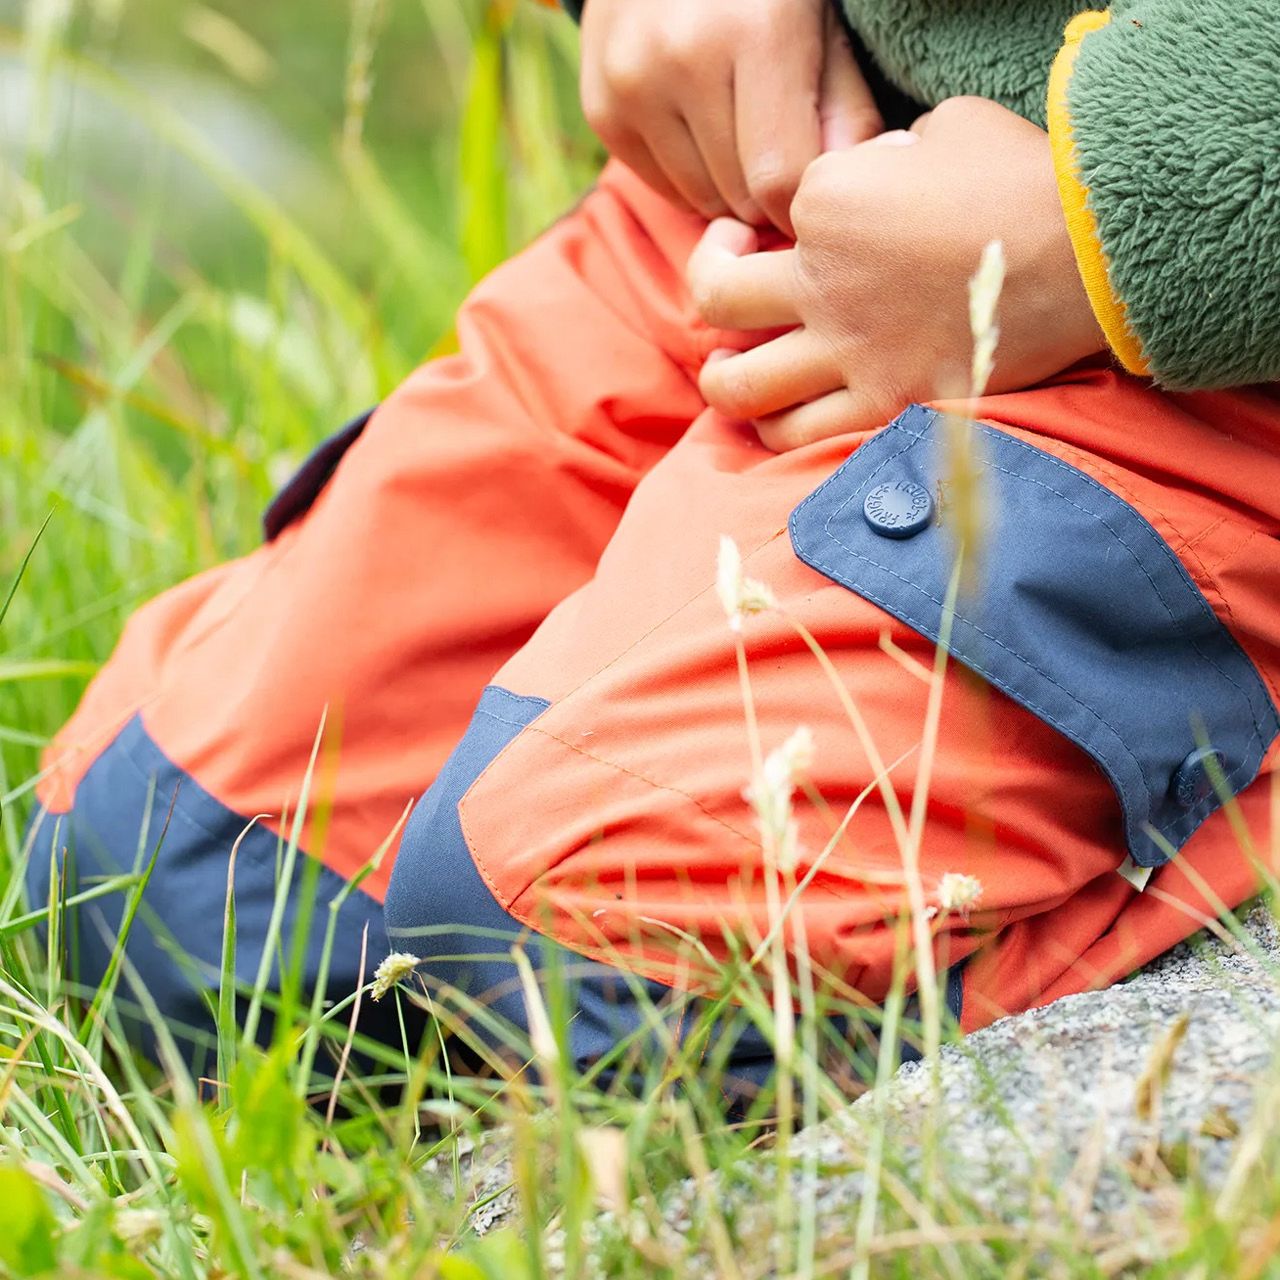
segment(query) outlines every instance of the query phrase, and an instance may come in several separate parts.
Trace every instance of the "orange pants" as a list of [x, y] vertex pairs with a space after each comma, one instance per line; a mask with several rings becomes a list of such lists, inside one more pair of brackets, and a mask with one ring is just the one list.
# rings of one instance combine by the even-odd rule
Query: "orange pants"
[[[964, 1028], [1123, 976], [1254, 891], [1269, 849], [1280, 630], [1280, 403], [1269, 389], [1174, 397], [1095, 362], [1034, 390], [981, 400], [975, 430], [987, 522], [975, 584], [958, 598], [932, 768], [920, 771], [934, 652], [952, 560], [943, 421], [919, 405], [883, 429], [771, 455], [748, 427], [704, 408], [695, 377], [709, 350], [741, 340], [706, 328], [683, 289], [683, 265], [702, 228], [613, 165], [581, 207], [476, 289], [458, 317], [461, 354], [430, 363], [306, 465], [272, 510], [263, 547], [169, 591], [140, 610], [47, 757], [31, 878], [38, 899], [67, 844], [82, 876], [131, 865], [173, 809], [148, 893], [153, 924], [129, 945], [175, 1020], [201, 1021], [200, 988], [216, 964], [230, 848], [251, 815], [271, 814], [244, 839], [236, 869], [243, 971], [255, 970], [279, 875], [277, 833], [289, 830], [322, 716], [328, 721], [300, 839], [333, 893], [390, 840], [390, 853], [343, 906], [333, 986], [358, 982], [361, 932], [368, 930], [365, 976], [390, 947], [422, 956], [428, 981], [501, 983], [498, 971], [460, 962], [466, 930], [519, 930], [660, 985], [707, 988], [716, 965], [769, 929], [761, 840], [743, 792], [751, 767], [733, 636], [715, 592], [717, 539], [728, 533], [781, 608], [745, 619], [742, 634], [764, 749], [806, 724], [815, 736], [811, 794], [797, 796], [798, 877], [810, 877], [792, 915], [822, 981], [878, 1002], [892, 979], [894, 920], [905, 907], [900, 833], [847, 707], [862, 714], [903, 813], [927, 786], [920, 870], [953, 1008]], [[946, 909], [947, 873], [976, 877], [982, 898], [966, 911]], [[85, 965], [102, 964], [110, 918], [82, 929]], [[178, 972], [158, 936], [168, 930], [196, 962]], [[1143, 892], [1118, 873], [1124, 859], [1156, 869]], [[842, 839], [832, 830], [857, 800]]]

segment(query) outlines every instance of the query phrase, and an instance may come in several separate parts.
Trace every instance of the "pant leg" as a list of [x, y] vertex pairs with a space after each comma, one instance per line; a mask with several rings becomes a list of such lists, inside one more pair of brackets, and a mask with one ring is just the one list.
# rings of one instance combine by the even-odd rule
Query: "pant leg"
[[[1049, 387], [981, 402], [976, 425], [986, 532], [977, 581], [957, 604], [933, 762], [922, 776], [930, 677], [953, 560], [944, 425], [937, 411], [917, 406], [883, 430], [824, 442], [781, 457], [763, 451], [748, 428], [707, 412], [640, 485], [591, 582], [563, 602], [496, 677], [442, 780], [410, 820], [385, 907], [393, 944], [422, 956], [426, 981], [497, 991], [505, 1015], [520, 1018], [495, 969], [473, 960], [481, 902], [491, 964], [520, 936], [693, 993], [717, 989], [717, 971], [770, 928], [761, 840], [743, 793], [750, 762], [732, 637], [716, 589], [716, 543], [727, 532], [781, 605], [743, 623], [760, 734], [767, 751], [804, 723], [817, 741], [810, 778], [826, 805], [796, 799], [798, 906], [809, 961], [824, 988], [854, 1006], [883, 999], [893, 975], [894, 921], [906, 905], [901, 834], [877, 782], [885, 768], [903, 814], [925, 793], [920, 870], [951, 1008], [967, 1029], [1117, 973], [1117, 955], [1136, 966], [1193, 930], [1210, 900], [1184, 868], [1197, 872], [1232, 906], [1257, 884], [1201, 750], [1218, 752], [1217, 780], [1265, 830], [1266, 780], [1274, 755], [1280, 621], [1269, 590], [1280, 575], [1276, 399], [1253, 393], [1173, 398], [1098, 366], [1084, 366]], [[879, 750], [873, 761], [795, 623], [820, 643]], [[1144, 894], [1118, 873], [1127, 857], [1156, 870]], [[833, 839], [835, 818], [854, 809], [847, 831]]]
[[[289, 831], [322, 717], [327, 723], [300, 846], [325, 869], [315, 920], [323, 929], [326, 902], [390, 839], [392, 852], [343, 907], [331, 989], [341, 995], [357, 982], [362, 933], [368, 928], [367, 972], [385, 955], [379, 906], [393, 859], [396, 822], [440, 770], [488, 676], [526, 641], [552, 606], [588, 579], [638, 480], [680, 436], [700, 407], [695, 370], [718, 337], [697, 322], [682, 287], [683, 263], [701, 227], [615, 167], [573, 213], [478, 287], [458, 316], [459, 354], [423, 366], [378, 409], [321, 450], [272, 509], [266, 546], [163, 594], [132, 618], [117, 649], [46, 756], [31, 866], [32, 898], [41, 903], [68, 844], [81, 880], [131, 868], [165, 831], [146, 902], [154, 923], [209, 972], [216, 963], [230, 848], [253, 815], [265, 815], [242, 842], [236, 872], [244, 977], [252, 974], [275, 892], [280, 833]], [[205, 1022], [201, 986], [176, 973], [161, 944], [141, 927], [129, 953], [168, 1013], [180, 1021]], [[82, 979], [96, 982], [119, 919], [119, 899], [98, 900], [79, 926]]]

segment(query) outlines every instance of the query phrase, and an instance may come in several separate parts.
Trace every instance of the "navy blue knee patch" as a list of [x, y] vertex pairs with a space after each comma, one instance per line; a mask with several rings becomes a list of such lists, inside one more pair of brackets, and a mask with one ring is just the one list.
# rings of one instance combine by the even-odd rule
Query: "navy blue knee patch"
[[[475, 867], [461, 827], [457, 807], [473, 783], [499, 753], [550, 706], [548, 702], [491, 686], [484, 691], [469, 729], [408, 822], [385, 902], [385, 916], [391, 948], [419, 956], [429, 988], [442, 984], [461, 990], [519, 1033], [527, 1034], [526, 1007], [510, 954], [511, 945], [521, 939], [535, 971], [559, 964], [573, 1013], [569, 1028], [569, 1050], [580, 1070], [602, 1059], [628, 1038], [640, 1041], [642, 1052], [657, 1051], [657, 1042], [636, 1034], [646, 1026], [646, 1004], [663, 1008], [676, 1040], [681, 1042], [709, 1008], [706, 1000], [674, 993], [664, 986], [579, 957], [527, 929], [497, 901]], [[720, 1055], [728, 1079], [759, 1088], [773, 1071], [774, 1058], [766, 1037], [733, 1008], [719, 1018], [709, 1037], [708, 1054]], [[960, 966], [947, 975], [948, 1005], [958, 1020], [961, 994]], [[537, 813], [512, 814], [512, 822], [537, 821]], [[904, 1058], [916, 1056], [909, 1045], [902, 1046]]]
[[[526, 1006], [509, 950], [520, 939], [534, 969], [545, 974], [553, 964], [559, 965], [573, 1010], [569, 1031], [571, 1052], [580, 1069], [599, 1060], [642, 1026], [644, 1000], [656, 1004], [672, 996], [667, 987], [579, 957], [532, 931], [509, 914], [496, 899], [475, 867], [459, 821], [458, 804], [489, 763], [551, 704], [540, 698], [518, 696], [493, 685], [484, 691], [469, 728], [407, 824], [386, 899], [385, 916], [391, 948], [419, 955], [429, 987], [449, 986], [471, 998], [518, 1035], [528, 1034]], [[740, 1040], [741, 1060], [772, 1061], [755, 1033]], [[503, 1034], [472, 1021], [471, 1030], [491, 1040]], [[537, 814], [513, 815], [513, 821], [537, 821]]]
[[[198, 1065], [203, 1059], [195, 1043], [211, 1034], [210, 1000], [215, 998], [218, 981], [229, 855], [249, 820], [225, 806], [168, 759], [135, 716], [95, 762], [77, 788], [71, 813], [36, 815], [27, 876], [28, 893], [34, 909], [48, 904], [51, 872], [62, 873], [65, 852], [68, 868], [67, 894], [90, 887], [94, 880], [143, 869], [160, 842], [155, 866], [125, 953], [160, 1011]], [[255, 826], [241, 843], [236, 864], [237, 980], [242, 987], [252, 987], [259, 967], [277, 891], [278, 836]], [[326, 989], [330, 999], [341, 999], [359, 985], [361, 938], [367, 932], [366, 981], [387, 953], [379, 905], [357, 890], [341, 905]], [[66, 917], [68, 961], [74, 964], [73, 980], [93, 988], [103, 977], [121, 924], [125, 895], [111, 894], [72, 910]], [[310, 992], [317, 978], [329, 903], [345, 883], [334, 871], [311, 864], [315, 882], [310, 929], [304, 953], [303, 989]], [[285, 896], [281, 943], [288, 957], [308, 881], [308, 859], [300, 855]], [[373, 1005], [365, 1031], [381, 1036], [376, 1024], [390, 1012]], [[132, 1002], [128, 981], [117, 987], [122, 1009]], [[145, 1022], [137, 1029], [148, 1050], [155, 1047]], [[398, 1042], [399, 1032], [388, 1024], [384, 1038]], [[272, 989], [278, 988], [278, 966], [272, 965]], [[261, 1032], [265, 1038], [272, 1026], [268, 1017]]]

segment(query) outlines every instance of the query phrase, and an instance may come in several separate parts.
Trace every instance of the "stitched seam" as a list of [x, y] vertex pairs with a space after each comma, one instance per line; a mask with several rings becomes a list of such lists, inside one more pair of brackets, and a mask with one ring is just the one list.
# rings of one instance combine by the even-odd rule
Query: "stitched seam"
[[[944, 602], [914, 582], [844, 543], [831, 527], [835, 520], [874, 480], [890, 463], [924, 442], [926, 438], [891, 424], [888, 430], [900, 430], [910, 441], [887, 455], [879, 464], [835, 510], [822, 526], [828, 538], [855, 558], [893, 577], [941, 608]], [[1114, 728], [1029, 659], [1023, 658], [1002, 641], [956, 610], [955, 619], [991, 641], [1024, 666], [1034, 671], [1109, 732], [1122, 752], [1133, 764], [1149, 794], [1152, 788], [1145, 769]], [[836, 580], [866, 596], [891, 613], [897, 612], [883, 597], [867, 590], [864, 584], [855, 585], [846, 573], [815, 555], [814, 562]], [[966, 655], [965, 662], [1012, 696], [1018, 697], [1008, 682], [998, 677], [987, 666]], [[1070, 738], [1075, 738], [1061, 721], [1028, 699], [1027, 704], [1047, 721]], [[900, 613], [914, 626], [928, 634], [930, 625], [903, 607]]]
[[[1082, 512], [1092, 515], [1109, 530], [1129, 553], [1148, 579], [1173, 623], [1207, 664], [1238, 692], [1248, 707], [1254, 730], [1249, 745], [1261, 737], [1262, 732], [1254, 697], [1201, 648], [1198, 641], [1184, 632], [1164, 595], [1131, 546], [1099, 516], [1081, 507]], [[1117, 502], [1118, 497], [1086, 472], [1073, 467], [1043, 450], [1038, 449], [1015, 437], [979, 422], [975, 425], [980, 431], [998, 441], [1009, 441], [1024, 451], [1044, 459], [1073, 478], [1080, 477], [1109, 504]], [[1186, 569], [1168, 544], [1137, 511], [1133, 510], [1138, 529], [1154, 542], [1156, 549], [1167, 561], [1179, 580], [1190, 580]], [[1201, 612], [1219, 626], [1224, 625], [1192, 580], [1193, 600]], [[1059, 494], [1065, 501], [1072, 502], [1065, 494]], [[1049, 485], [1043, 485], [1052, 492], [1059, 493]], [[1019, 479], [1025, 478], [1013, 473], [1008, 473]]]
[[[1243, 536], [1230, 551], [1223, 554], [1216, 562], [1218, 568], [1237, 561], [1251, 544], [1260, 538], [1271, 537], [1259, 529], [1252, 529]], [[1246, 657], [1254, 666], [1263, 685], [1274, 705], [1280, 698], [1280, 688], [1272, 678], [1267, 668], [1252, 658], [1242, 639], [1236, 637], [1236, 642]], [[1224, 606], [1230, 614], [1230, 606], [1227, 600], [1223, 597]], [[1220, 588], [1218, 595], [1222, 596]]]
[[[499, 686], [490, 685], [481, 693], [481, 704], [486, 695], [498, 695], [513, 703], [523, 706], [535, 705], [540, 708], [539, 714], [549, 709], [551, 704], [548, 700], [538, 697], [513, 694]], [[476, 709], [476, 714], [481, 714], [499, 723], [520, 729], [527, 727], [533, 721], [510, 720], [479, 704]]]
[[[1225, 522], [1225, 517], [1221, 516], [1212, 520], [1195, 535], [1188, 539], [1184, 539], [1182, 546], [1182, 551], [1192, 551], [1211, 534], [1217, 531]], [[1204, 563], [1197, 553], [1196, 557], [1197, 563], [1204, 567]]]
[[544, 729], [531, 724], [530, 729], [574, 752], [638, 780], [658, 790], [678, 795], [689, 801], [708, 818], [754, 848], [758, 846], [758, 841], [738, 829], [734, 825], [708, 809], [704, 803], [692, 794], [680, 788], [659, 782], [602, 756], [597, 755]]
[[[757, 842], [708, 809], [704, 803], [688, 792], [660, 783], [613, 761], [594, 754], [547, 731], [531, 724], [521, 727], [526, 731], [536, 733], [580, 755], [633, 778], [657, 790], [678, 795], [687, 800], [706, 817], [754, 849], [758, 847]], [[476, 777], [458, 802], [456, 808], [460, 826], [471, 859], [497, 901], [512, 914], [512, 903], [525, 894], [540, 876], [536, 876], [524, 883], [510, 898], [500, 893], [477, 854], [477, 843], [464, 812], [464, 801], [517, 739], [513, 738], [494, 757], [480, 774]]]
[[[926, 440], [928, 428], [936, 421], [937, 413], [921, 406], [916, 412], [910, 411], [888, 427], [906, 437], [908, 442], [890, 451], [852, 493], [843, 500], [823, 525], [827, 537], [855, 557], [908, 585], [937, 605], [942, 603], [923, 588], [848, 546], [832, 531], [831, 524], [887, 465]], [[1148, 782], [1147, 773], [1115, 729], [1104, 721], [1092, 708], [1081, 702], [1028, 659], [1023, 658], [969, 619], [957, 614], [957, 620], [994, 642], [1025, 666], [1036, 672], [1111, 733], [1122, 751], [1134, 764], [1147, 787], [1144, 809], [1149, 805], [1153, 789]], [[1046, 458], [1055, 466], [1084, 481], [1112, 504], [1120, 499], [1086, 473], [1008, 434], [975, 421], [975, 428], [1000, 442], [1009, 441], [1035, 456]], [[1129, 553], [1147, 578], [1180, 635], [1186, 640], [1186, 633], [1173, 614], [1165, 597], [1130, 545], [1100, 516], [1080, 506], [1052, 486], [1033, 480], [1102, 524]], [[1190, 639], [1191, 647], [1244, 699], [1251, 715], [1254, 730], [1245, 747], [1251, 747], [1261, 736], [1256, 701], [1202, 649], [1196, 640]], [[899, 612], [879, 596], [854, 583], [841, 571], [814, 555], [814, 564], [835, 580], [868, 598], [892, 614]], [[1181, 816], [1166, 828], [1166, 833], [1176, 831], [1185, 824], [1189, 826], [1188, 835], [1200, 826], [1215, 806], [1207, 805], [1204, 813], [1191, 812]], [[805, 508], [839, 479], [843, 466], [803, 501], [796, 509], [792, 518], [793, 527]], [[1150, 534], [1184, 581], [1187, 572], [1159, 534], [1151, 529]], [[1009, 685], [977, 662], [966, 658], [966, 662], [1006, 692], [1020, 700]], [[1028, 699], [1026, 705], [1072, 740], [1077, 740], [1058, 720]], [[1194, 596], [1201, 609], [1222, 626], [1221, 621], [1192, 581]], [[899, 615], [928, 634], [928, 627], [903, 608]], [[907, 424], [913, 417], [925, 417], [928, 425], [922, 430], [911, 430]], [[1243, 759], [1226, 780], [1233, 783], [1248, 766], [1248, 759]], [[988, 462], [995, 469], [1019, 479], [1030, 479]], [[1128, 802], [1122, 791], [1119, 802], [1130, 820]], [[1260, 681], [1261, 693], [1266, 697], [1266, 685]], [[1241, 650], [1241, 656], [1248, 662], [1248, 655]]]
[[[670, 611], [607, 662], [582, 679], [579, 683], [555, 700], [556, 709], [563, 707], [567, 701], [577, 695], [590, 684], [619, 663], [647, 640], [695, 602], [715, 589], [714, 583], [709, 583]], [[785, 526], [748, 552], [743, 553], [743, 567], [761, 551], [784, 535]], [[830, 483], [830, 479], [823, 484]]]
[[[814, 554], [812, 563], [825, 573], [892, 614], [901, 618], [927, 635], [930, 624], [924, 619], [919, 617], [906, 607], [893, 605], [880, 594], [860, 583], [855, 586], [850, 578], [844, 576], [838, 568]], [[1021, 697], [1008, 682], [997, 675], [981, 662], [966, 656], [964, 662], [1018, 701]], [[1035, 705], [1028, 700], [1028, 704], [1040, 718], [1052, 725], [1074, 742], [1074, 736], [1065, 724], [1047, 710]], [[975, 630], [979, 630], [969, 620], [956, 615], [956, 621]], [[1120, 745], [1141, 773], [1141, 767], [1121, 741]], [[1114, 734], [1114, 729], [1104, 721], [1099, 722]]]
[[[1183, 556], [1192, 561], [1207, 584], [1220, 599], [1229, 625], [1236, 626], [1235, 616], [1230, 603], [1222, 593], [1215, 576], [1206, 563], [1195, 545], [1212, 529], [1226, 522], [1226, 517], [1218, 517], [1209, 527], [1190, 538], [1164, 514], [1160, 513], [1161, 518], [1177, 536], [1176, 540], [1165, 538], [1153, 521], [1148, 521], [1159, 538], [1179, 560]], [[1073, 446], [1059, 443], [1061, 448], [1072, 457], [1079, 460], [1076, 466], [1087, 478], [1092, 478], [1088, 468], [1103, 472], [1106, 483], [1104, 491], [1109, 488], [1136, 509], [1144, 505], [1131, 486], [1122, 478], [1118, 469], [1099, 458]]]
[[[516, 915], [512, 907], [513, 899], [509, 899], [499, 888], [483, 862], [476, 854], [476, 845], [463, 812], [463, 803], [468, 795], [484, 778], [529, 725], [525, 723], [506, 719], [485, 708], [477, 707], [477, 712], [499, 723], [515, 728], [519, 731], [503, 745], [468, 786], [454, 806], [467, 854], [480, 877], [500, 906], [520, 922], [531, 928], [535, 927], [530, 921]], [[545, 711], [550, 705], [543, 699], [523, 697], [511, 693], [500, 686], [490, 685], [480, 695], [491, 692], [516, 702], [542, 704]], [[541, 930], [535, 930], [541, 936], [545, 936]]]
[[[987, 461], [983, 465], [1012, 478], [1035, 484], [1053, 493], [1083, 514], [1102, 524], [1128, 553], [1147, 579], [1178, 633], [1223, 680], [1234, 688], [1247, 705], [1253, 727], [1246, 749], [1261, 738], [1261, 728], [1254, 700], [1185, 630], [1175, 616], [1165, 596], [1130, 544], [1102, 517], [1082, 506], [1053, 486]], [[824, 530], [831, 539], [855, 557], [886, 572], [940, 606], [943, 602], [915, 583], [845, 544], [831, 527], [834, 521], [890, 462], [926, 441], [926, 432], [910, 432], [905, 426], [894, 423], [887, 428], [905, 434], [911, 442], [889, 454], [865, 480], [836, 509], [824, 524]], [[1010, 656], [1040, 675], [1115, 736], [1120, 747], [1133, 762], [1150, 791], [1154, 791], [1147, 773], [1113, 727], [1030, 660], [1015, 652], [997, 638], [957, 611], [956, 617], [1006, 651]], [[1110, 502], [1120, 501], [1090, 476], [1012, 436], [974, 422], [978, 430], [1000, 442], [1009, 442], [1075, 477], [1081, 478]], [[1197, 589], [1195, 599], [1201, 611], [1223, 625]], [[1173, 553], [1158, 535], [1154, 535], [1157, 545], [1177, 568], [1182, 569]], [[1225, 780], [1233, 781], [1248, 765], [1243, 759]]]

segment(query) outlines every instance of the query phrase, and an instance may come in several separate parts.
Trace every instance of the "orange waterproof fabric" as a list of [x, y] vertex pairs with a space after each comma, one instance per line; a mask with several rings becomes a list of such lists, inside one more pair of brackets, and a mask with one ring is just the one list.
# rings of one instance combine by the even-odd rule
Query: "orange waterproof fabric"
[[[699, 322], [683, 289], [682, 267], [701, 229], [615, 165], [577, 211], [478, 288], [458, 320], [462, 354], [423, 367], [381, 407], [308, 514], [265, 548], [164, 595], [136, 615], [115, 655], [50, 751], [42, 800], [65, 809], [86, 766], [136, 710], [164, 752], [224, 803], [242, 814], [277, 813], [296, 794], [323, 708], [342, 724], [324, 861], [350, 876], [438, 772], [486, 682], [553, 703], [480, 775], [459, 810], [480, 873], [509, 912], [580, 951], [632, 965], [664, 980], [697, 983], [696, 967], [672, 973], [673, 939], [686, 934], [717, 956], [766, 927], [759, 844], [742, 792], [750, 766], [731, 635], [714, 592], [716, 540], [729, 533], [785, 610], [749, 619], [743, 631], [765, 749], [803, 722], [817, 737], [813, 781], [829, 808], [800, 803], [801, 875], [827, 843], [834, 821], [874, 777], [828, 678], [792, 626], [799, 619], [822, 645], [869, 724], [905, 809], [911, 807], [927, 691], [916, 669], [882, 650], [882, 637], [927, 666], [933, 646], [877, 608], [796, 560], [786, 533], [787, 516], [865, 437], [845, 436], [777, 457], [749, 429], [703, 408], [694, 381], [705, 353], [729, 340]], [[1257, 879], [1224, 814], [1214, 815], [1140, 897], [1115, 873], [1124, 856], [1117, 799], [1089, 758], [1039, 719], [961, 671], [948, 675], [922, 855], [927, 891], [948, 871], [978, 876], [985, 896], [972, 917], [937, 917], [942, 959], [976, 954], [965, 975], [964, 1027], [1117, 977], [1159, 952], [1253, 890]], [[1087, 472], [1136, 507], [1165, 538], [1276, 693], [1280, 670], [1280, 402], [1267, 390], [1170, 397], [1099, 364], [1071, 371], [1051, 386], [982, 400], [976, 414]], [[884, 920], [900, 908], [899, 855], [880, 797], [869, 795], [802, 899], [806, 943], [820, 971], [876, 1000], [888, 984], [892, 938]], [[1263, 857], [1270, 851], [1270, 758], [1239, 804]]]
[[[701, 227], [620, 174], [528, 250], [484, 280], [458, 314], [461, 354], [422, 366], [381, 406], [307, 516], [266, 546], [160, 596], [133, 616], [115, 653], [47, 753], [40, 800], [55, 812], [68, 808], [80, 777], [135, 712], [166, 754], [222, 802], [240, 813], [277, 815], [296, 795], [326, 706], [341, 743], [325, 848], [310, 850], [346, 876], [362, 866], [432, 779], [462, 733], [485, 681], [525, 641], [554, 605], [589, 578], [637, 481], [675, 442], [701, 408], [695, 373], [718, 338], [698, 323], [681, 287], [682, 264]], [[391, 859], [366, 887], [381, 898]]]

